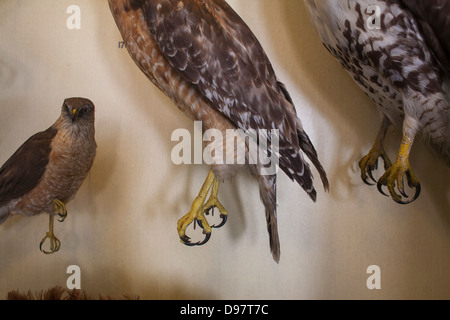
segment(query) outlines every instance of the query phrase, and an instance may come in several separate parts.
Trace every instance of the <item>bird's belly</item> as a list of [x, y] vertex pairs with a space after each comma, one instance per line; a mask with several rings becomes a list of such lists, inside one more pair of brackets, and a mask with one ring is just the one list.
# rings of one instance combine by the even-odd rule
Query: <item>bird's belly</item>
[[34, 189], [34, 190], [23, 196], [17, 199], [10, 201], [8, 207], [10, 215], [22, 215], [31, 216], [40, 214], [44, 212], [54, 214], [55, 210], [52, 206], [52, 202], [54, 197], [51, 193], [45, 192], [41, 190]]
[[[400, 129], [402, 126], [405, 115], [403, 104], [402, 95], [391, 86], [389, 81], [379, 76], [378, 72], [371, 67], [366, 65], [352, 66], [348, 68], [345, 63], [341, 63], [352, 78], [359, 87], [377, 106], [381, 113], [388, 117], [393, 125]], [[339, 62], [343, 60], [338, 57]]]
[[305, 0], [312, 21], [326, 49], [335, 57], [365, 94], [378, 106], [380, 111], [388, 117], [394, 125], [401, 128], [405, 114], [402, 95], [393, 83], [401, 80], [401, 75], [396, 76], [392, 71], [384, 72], [378, 63], [382, 58], [380, 58], [383, 46], [388, 46], [394, 41], [394, 37], [387, 37], [375, 26], [368, 25], [374, 22], [368, 9], [370, 5], [375, 5], [379, 8], [381, 13], [394, 9], [386, 7], [386, 2], [376, 0], [366, 1], [316, 0]]

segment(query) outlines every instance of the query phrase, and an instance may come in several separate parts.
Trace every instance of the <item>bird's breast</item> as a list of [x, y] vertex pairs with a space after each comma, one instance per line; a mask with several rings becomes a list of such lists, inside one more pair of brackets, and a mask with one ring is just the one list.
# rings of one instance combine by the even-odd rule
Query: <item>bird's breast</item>
[[45, 174], [43, 180], [48, 181], [48, 186], [61, 201], [66, 202], [72, 199], [86, 177], [93, 163], [96, 152], [96, 144], [92, 134], [89, 133], [83, 134], [72, 135], [68, 132], [63, 132], [57, 134], [52, 144], [52, 150], [49, 156], [49, 163]]
[[[346, 1], [334, 0], [305, 0], [312, 21], [324, 45], [331, 54], [337, 59], [367, 96], [371, 98], [385, 115], [397, 126], [401, 127], [406, 113], [419, 118], [423, 112], [423, 106], [430, 97], [440, 93], [442, 85], [440, 76], [436, 73], [435, 62], [417, 23], [408, 11], [401, 6], [398, 1], [384, 1], [380, 0], [362, 1], [350, 0]], [[405, 103], [412, 98], [420, 103]], [[405, 106], [412, 106], [405, 111]]]
[[49, 160], [44, 173], [37, 186], [20, 198], [12, 201], [9, 205], [10, 214], [36, 215], [45, 212], [51, 214], [55, 213], [53, 200], [57, 199], [65, 203], [69, 202], [73, 198], [85, 179], [93, 163], [96, 152], [96, 143], [93, 134], [74, 136], [64, 130], [59, 130], [51, 144], [51, 151], [49, 155]]

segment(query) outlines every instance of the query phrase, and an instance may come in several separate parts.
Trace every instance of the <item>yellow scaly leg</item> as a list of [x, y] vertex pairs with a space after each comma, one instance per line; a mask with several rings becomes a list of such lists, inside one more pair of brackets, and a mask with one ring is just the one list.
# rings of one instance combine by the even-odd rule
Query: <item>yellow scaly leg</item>
[[[46, 254], [51, 254], [56, 252], [60, 249], [61, 243], [59, 239], [54, 235], [53, 229], [54, 219], [54, 215], [50, 215], [49, 218], [49, 231], [47, 232], [45, 237], [41, 240], [40, 245], [39, 247], [42, 252]], [[48, 238], [50, 241], [50, 251], [45, 251], [42, 247], [44, 243]]]
[[[56, 252], [60, 249], [61, 243], [59, 239], [54, 235], [54, 215], [50, 214], [49, 217], [49, 230], [46, 235], [41, 241], [39, 246], [41, 251], [46, 254], [51, 254]], [[58, 221], [63, 222], [67, 216], [67, 210], [65, 204], [61, 201], [56, 198], [53, 202], [55, 210], [59, 217]], [[42, 247], [47, 239], [51, 240], [50, 241], [50, 251], [45, 251]]]
[[65, 204], [61, 201], [57, 199], [55, 199], [54, 202], [55, 211], [58, 215], [60, 217], [57, 221], [62, 222], [66, 219], [67, 215], [67, 210]]
[[[413, 138], [404, 135], [398, 155], [397, 159], [395, 162], [378, 181], [378, 190], [384, 194], [381, 187], [387, 186], [392, 199], [399, 204], [408, 204], [414, 201], [419, 197], [421, 190], [421, 186], [419, 181], [412, 171], [409, 162], [409, 156], [414, 140]], [[404, 179], [405, 175], [408, 184], [410, 188], [415, 188], [416, 192], [414, 196], [411, 200], [403, 200], [403, 198], [408, 198], [404, 189]], [[397, 184], [397, 189], [400, 195], [396, 193], [395, 186]]]
[[208, 201], [204, 204], [203, 208], [203, 212], [207, 214], [208, 214], [209, 210], [216, 208], [219, 210], [222, 221], [218, 226], [212, 226], [212, 228], [220, 228], [226, 223], [228, 216], [227, 210], [223, 206], [218, 199], [219, 183], [218, 179], [214, 179], [212, 187], [211, 195]]
[[383, 145], [387, 130], [390, 125], [390, 120], [385, 116], [383, 120], [378, 133], [374, 144], [372, 148], [367, 155], [360, 160], [359, 165], [361, 172], [361, 177], [364, 182], [368, 185], [375, 185], [367, 180], [369, 178], [376, 184], [377, 182], [374, 178], [372, 172], [378, 168], [378, 159], [382, 158], [384, 162], [384, 167], [386, 171], [392, 164], [384, 149]]
[[[198, 195], [194, 201], [189, 212], [178, 221], [177, 228], [181, 242], [189, 246], [202, 245], [209, 241], [211, 234], [211, 228], [218, 228], [224, 225], [226, 221], [227, 212], [221, 203], [217, 200], [219, 183], [217, 179], [215, 179], [213, 171], [211, 169]], [[203, 233], [206, 235], [204, 241], [197, 243], [191, 243], [190, 238], [186, 234], [186, 229], [192, 222], [197, 222], [203, 230]], [[205, 217], [205, 213], [207, 214], [210, 209], [215, 207], [218, 208], [224, 221], [218, 226], [213, 226], [211, 227]], [[208, 201], [205, 203], [206, 198], [212, 187], [211, 195]]]

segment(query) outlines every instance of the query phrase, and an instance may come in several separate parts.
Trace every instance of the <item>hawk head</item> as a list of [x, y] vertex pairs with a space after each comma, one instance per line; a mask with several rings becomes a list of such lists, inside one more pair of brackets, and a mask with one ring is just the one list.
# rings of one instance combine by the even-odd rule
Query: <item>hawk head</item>
[[74, 124], [88, 123], [92, 123], [94, 121], [95, 107], [93, 103], [89, 99], [81, 98], [68, 98], [63, 103], [61, 115], [65, 120]]

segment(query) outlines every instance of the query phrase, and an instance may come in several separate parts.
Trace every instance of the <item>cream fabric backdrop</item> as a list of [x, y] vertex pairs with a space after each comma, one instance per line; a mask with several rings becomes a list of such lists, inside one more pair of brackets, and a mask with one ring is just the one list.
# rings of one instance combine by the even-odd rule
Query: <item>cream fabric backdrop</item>
[[[418, 201], [408, 206], [399, 206], [361, 182], [356, 162], [370, 149], [378, 128], [378, 116], [374, 107], [320, 43], [305, 12], [302, 0], [232, 0], [228, 1], [256, 33], [271, 60], [279, 78], [286, 84], [295, 102], [299, 115], [317, 150], [331, 181], [331, 193], [324, 193], [316, 173], [318, 202], [314, 205], [300, 188], [280, 173], [278, 186], [279, 222], [282, 254], [280, 265], [274, 264], [270, 254], [263, 210], [256, 183], [248, 176], [240, 176], [222, 186], [220, 198], [230, 213], [229, 221], [222, 229], [214, 230], [210, 241], [205, 247], [189, 248], [179, 243], [175, 223], [188, 210], [208, 171], [207, 165], [175, 166], [171, 160], [171, 133], [178, 128], [193, 130], [193, 124], [143, 76], [124, 49], [117, 48], [121, 39], [105, 0], [0, 0], [0, 161], [1, 165], [31, 135], [50, 126], [59, 115], [63, 99], [72, 96], [86, 96], [95, 103], [98, 154], [91, 172], [75, 199], [68, 205], [69, 215], [64, 223], [56, 223], [55, 232], [62, 242], [61, 251], [48, 257], [39, 251], [38, 245], [48, 227], [48, 215], [29, 218], [13, 217], [0, 226], [0, 299], [10, 290], [40, 290], [55, 285], [66, 286], [67, 266], [78, 265], [81, 269], [81, 287], [93, 295], [100, 293], [119, 296], [123, 293], [137, 294], [146, 299], [343, 299], [450, 298], [450, 248], [449, 169], [434, 158], [422, 143], [415, 144], [410, 161], [422, 183], [423, 191]], [[81, 8], [81, 30], [70, 30], [66, 27], [67, 7], [74, 4]], [[366, 268], [377, 264], [381, 269], [381, 290], [368, 290]], [[388, 149], [393, 159], [401, 138], [394, 132], [389, 137]]]

